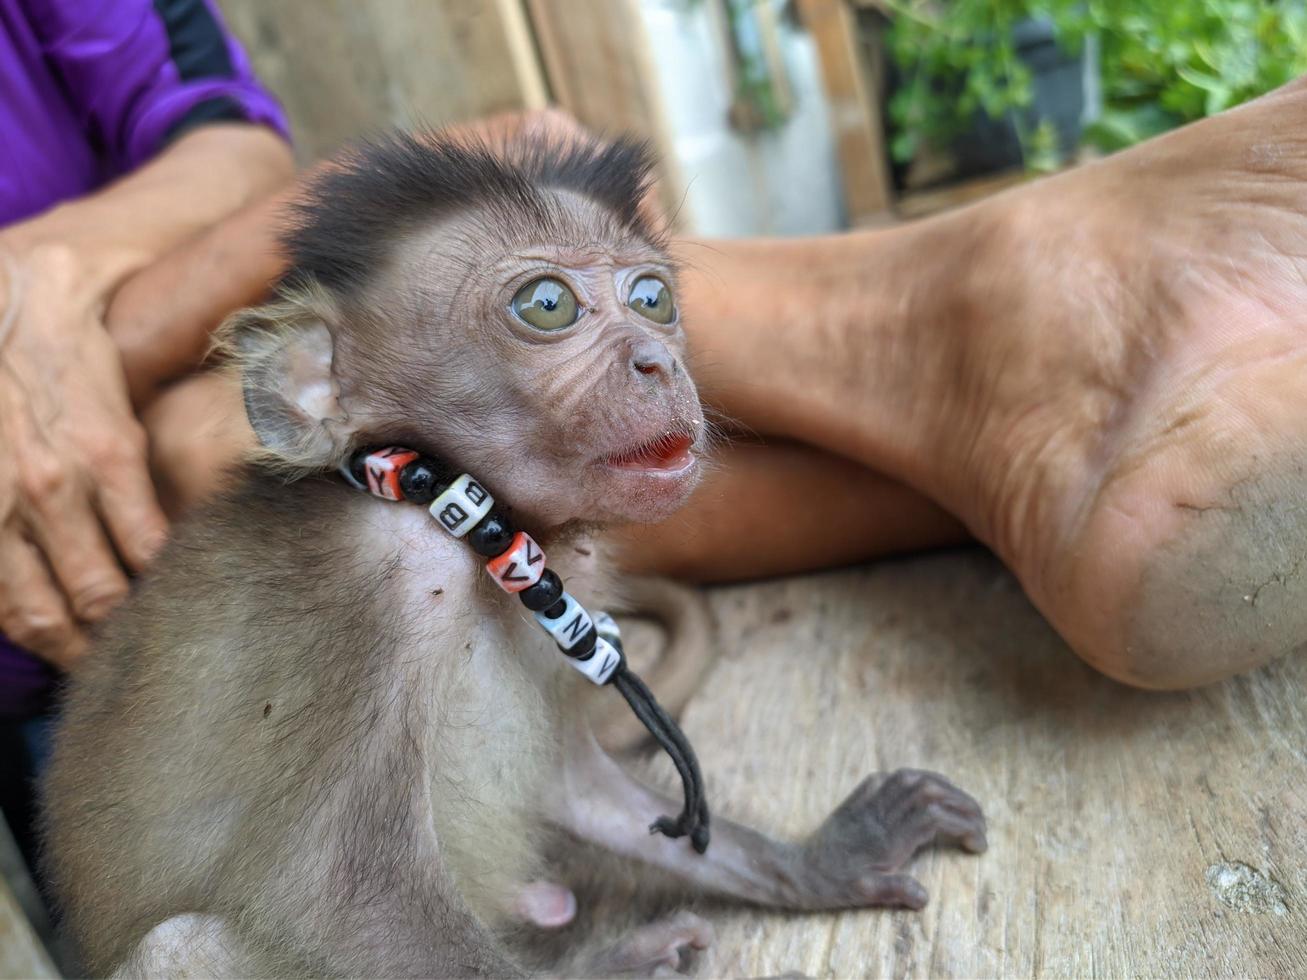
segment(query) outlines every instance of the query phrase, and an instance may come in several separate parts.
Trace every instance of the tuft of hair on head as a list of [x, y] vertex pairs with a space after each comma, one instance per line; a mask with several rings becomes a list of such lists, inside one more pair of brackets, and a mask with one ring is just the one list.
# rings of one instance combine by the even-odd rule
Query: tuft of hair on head
[[292, 227], [282, 236], [290, 267], [282, 283], [293, 287], [314, 282], [340, 295], [359, 289], [384, 262], [398, 238], [443, 215], [477, 205], [508, 217], [527, 217], [547, 232], [554, 224], [553, 211], [543, 192], [551, 190], [572, 191], [603, 207], [626, 231], [655, 244], [660, 237], [641, 205], [651, 186], [653, 162], [646, 144], [628, 139], [518, 137], [496, 145], [425, 131], [414, 134], [400, 131], [354, 143], [308, 185], [307, 192], [293, 207]]

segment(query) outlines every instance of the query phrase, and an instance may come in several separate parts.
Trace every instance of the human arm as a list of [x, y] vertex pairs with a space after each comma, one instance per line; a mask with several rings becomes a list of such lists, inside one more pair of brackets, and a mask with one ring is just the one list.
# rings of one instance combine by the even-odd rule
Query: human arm
[[[0, 321], [9, 323], [0, 344], [0, 445], [10, 463], [0, 480], [0, 630], [60, 665], [68, 666], [86, 645], [82, 625], [101, 616], [127, 588], [123, 568], [139, 569], [162, 538], [165, 526], [144, 466], [145, 439], [127, 400], [122, 357], [103, 326], [104, 311], [120, 283], [217, 220], [288, 178], [292, 168], [279, 109], [239, 72], [207, 78], [184, 65], [187, 52], [213, 53], [212, 37], [205, 43], [169, 47], [159, 19], [177, 4], [136, 2], [91, 7], [47, 0], [31, 0], [23, 7], [63, 85], [107, 158], [138, 169], [95, 193], [56, 206], [0, 230], [0, 251], [7, 271], [0, 277]], [[139, 45], [151, 36], [153, 55]]]

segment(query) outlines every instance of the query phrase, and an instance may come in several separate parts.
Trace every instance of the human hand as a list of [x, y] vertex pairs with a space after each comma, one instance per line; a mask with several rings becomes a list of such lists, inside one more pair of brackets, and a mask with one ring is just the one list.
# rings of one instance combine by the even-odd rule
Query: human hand
[[119, 351], [102, 324], [103, 292], [75, 250], [59, 244], [35, 243], [11, 233], [0, 233], [0, 254], [10, 274], [0, 278], [0, 325], [9, 324], [0, 341], [0, 452], [7, 464], [0, 472], [0, 631], [59, 667], [69, 668], [86, 649], [85, 626], [103, 617], [128, 591], [125, 569], [139, 571], [162, 544], [168, 528], [146, 468], [146, 439], [129, 402]]

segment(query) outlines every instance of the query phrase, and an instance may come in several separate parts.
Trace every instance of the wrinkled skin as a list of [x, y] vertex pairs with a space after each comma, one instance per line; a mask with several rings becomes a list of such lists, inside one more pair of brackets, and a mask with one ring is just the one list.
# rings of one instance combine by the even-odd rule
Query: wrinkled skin
[[[611, 604], [616, 588], [598, 537], [608, 521], [663, 517], [692, 492], [705, 439], [695, 388], [681, 363], [685, 341], [678, 321], [655, 323], [624, 302], [633, 278], [651, 273], [675, 281], [663, 252], [590, 201], [561, 193], [524, 215], [510, 201], [438, 215], [404, 241], [383, 243], [382, 265], [362, 291], [328, 288], [302, 272], [274, 303], [236, 315], [225, 332], [264, 461], [184, 526], [103, 635], [100, 648], [72, 681], [45, 791], [51, 878], [89, 970], [258, 975], [513, 976], [523, 972], [504, 934], [525, 923], [556, 930], [578, 914], [570, 891], [541, 877], [544, 824], [676, 873], [698, 890], [789, 910], [922, 904], [925, 892], [898, 869], [920, 849], [937, 843], [984, 850], [985, 821], [974, 801], [939, 777], [903, 772], [861, 787], [809, 842], [780, 841], [714, 814], [710, 847], [648, 832], [649, 821], [680, 806], [632, 779], [589, 732], [586, 686], [514, 597], [488, 584], [482, 559], [418, 508], [355, 492], [330, 473], [357, 446], [406, 444], [470, 471], [536, 536], [554, 571], [594, 610]], [[638, 927], [598, 951], [579, 949], [562, 976], [677, 970], [712, 940], [704, 922], [685, 914]], [[511, 311], [513, 296], [543, 274], [568, 283], [585, 309], [573, 325], [547, 332]], [[547, 212], [553, 244], [540, 245], [528, 217]], [[389, 189], [388, 170], [354, 171], [358, 187], [380, 174]]]
[[[419, 444], [430, 444], [474, 472], [494, 472], [507, 500], [537, 522], [553, 526], [573, 521], [649, 521], [665, 517], [681, 505], [699, 478], [694, 456], [706, 451], [707, 439], [695, 384], [684, 367], [685, 335], [679, 318], [667, 325], [645, 319], [624, 302], [633, 282], [643, 274], [656, 274], [674, 288], [675, 273], [663, 252], [627, 233], [600, 246], [521, 241], [519, 232], [488, 214], [470, 214], [447, 220], [413, 243], [373, 289], [376, 305], [404, 326], [353, 348], [346, 335], [335, 354], [343, 408], [361, 431], [412, 431]], [[573, 326], [547, 334], [520, 320], [508, 307], [517, 289], [546, 273], [566, 280], [577, 295], [583, 311]], [[685, 467], [667, 469], [618, 467], [605, 460], [673, 432], [693, 441]], [[598, 207], [576, 199], [560, 209], [559, 243], [592, 243], [612, 236]], [[397, 364], [419, 378], [441, 377], [438, 391], [418, 391], [391, 383]], [[403, 308], [388, 299], [403, 296]]]
[[[1307, 412], [1307, 207], [1307, 83], [1299, 81], [1255, 102], [1073, 171], [1026, 185], [959, 211], [892, 229], [801, 241], [739, 242], [727, 249], [679, 248], [700, 272], [686, 281], [685, 305], [696, 312], [690, 352], [706, 366], [696, 374], [705, 399], [764, 435], [791, 437], [854, 460], [920, 490], [958, 518], [1012, 568], [1032, 600], [1082, 658], [1114, 678], [1145, 688], [1179, 688], [1207, 683], [1286, 654], [1307, 642], [1307, 450], [1300, 421]], [[800, 567], [815, 551], [848, 556], [850, 534], [872, 544], [891, 516], [832, 493], [834, 519], [819, 509], [804, 523], [803, 494], [790, 492], [798, 519], [774, 535]], [[688, 539], [721, 563], [741, 560], [725, 545], [759, 518], [754, 487], [768, 484], [766, 466], [757, 465], [735, 494], [705, 486], [704, 500], [722, 499], [723, 520], [695, 524], [719, 528], [722, 540]], [[638, 536], [643, 568], [658, 568], [658, 542], [675, 568], [678, 526]], [[760, 344], [759, 296], [772, 323]], [[786, 506], [779, 486], [770, 506]]]

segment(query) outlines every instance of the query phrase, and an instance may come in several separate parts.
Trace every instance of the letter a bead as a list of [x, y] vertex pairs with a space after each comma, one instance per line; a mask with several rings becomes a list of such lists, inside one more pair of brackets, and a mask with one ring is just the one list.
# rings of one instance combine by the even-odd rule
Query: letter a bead
[[569, 664], [597, 685], [602, 685], [607, 682], [621, 662], [621, 656], [615, 648], [601, 637], [597, 640], [593, 655], [583, 660], [567, 658]]
[[429, 508], [430, 514], [454, 537], [461, 538], [489, 512], [494, 503], [493, 497], [471, 475], [463, 474], [432, 502]]
[[400, 483], [400, 472], [404, 467], [418, 458], [418, 454], [410, 450], [394, 447], [384, 449], [369, 453], [364, 460], [364, 470], [367, 488], [371, 494], [396, 502], [405, 498]]
[[510, 593], [517, 593], [536, 583], [540, 578], [545, 566], [545, 555], [537, 543], [527, 534], [519, 531], [515, 534], [508, 549], [487, 563], [486, 570], [500, 587]]
[[[576, 646], [592, 627], [591, 618], [584, 608], [568, 593], [564, 591], [560, 602], [549, 610], [535, 613], [535, 618], [553, 637], [560, 648], [565, 652]], [[561, 604], [564, 608], [555, 617], [547, 615]]]

